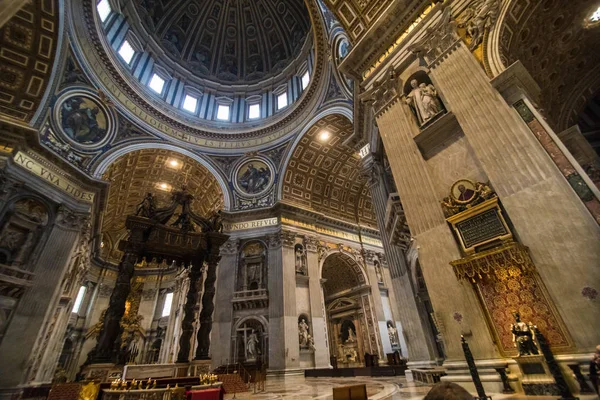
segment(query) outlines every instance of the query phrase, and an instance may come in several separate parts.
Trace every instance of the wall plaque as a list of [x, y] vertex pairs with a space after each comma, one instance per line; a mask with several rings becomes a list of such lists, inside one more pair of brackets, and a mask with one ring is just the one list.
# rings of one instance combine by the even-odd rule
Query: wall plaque
[[508, 234], [508, 232], [501, 219], [501, 218], [496, 209], [490, 209], [460, 222], [456, 223], [456, 230], [460, 236], [466, 248], [470, 248], [487, 241]]

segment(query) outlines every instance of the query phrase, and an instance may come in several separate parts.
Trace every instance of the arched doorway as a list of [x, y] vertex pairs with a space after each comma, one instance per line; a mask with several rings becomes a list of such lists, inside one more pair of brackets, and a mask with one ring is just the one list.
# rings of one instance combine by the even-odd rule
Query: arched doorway
[[340, 367], [357, 367], [363, 365], [365, 353], [380, 355], [381, 351], [377, 337], [376, 319], [373, 313], [373, 303], [371, 293], [365, 274], [358, 262], [348, 254], [339, 252], [331, 254], [325, 258], [322, 269], [323, 286], [328, 329], [328, 338], [330, 353], [333, 362]]

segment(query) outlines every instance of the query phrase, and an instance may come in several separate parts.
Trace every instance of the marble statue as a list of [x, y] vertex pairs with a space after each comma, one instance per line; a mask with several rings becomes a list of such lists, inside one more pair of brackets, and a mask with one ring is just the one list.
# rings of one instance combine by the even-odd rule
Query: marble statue
[[388, 323], [388, 335], [392, 346], [396, 346], [399, 345], [397, 335], [397, 329], [390, 323]]
[[346, 341], [348, 343], [354, 343], [357, 341], [356, 336], [351, 327], [348, 327], [348, 337]]
[[305, 263], [304, 252], [301, 246], [297, 245], [295, 252], [295, 269], [296, 273], [302, 275], [306, 275], [306, 268]]
[[527, 323], [521, 321], [519, 312], [514, 314], [515, 319], [515, 323], [511, 325], [511, 329], [513, 336], [513, 342], [519, 353], [519, 356], [530, 355], [535, 355], [540, 354], [534, 341], [534, 335], [533, 331]]
[[378, 282], [383, 283], [383, 275], [382, 273], [380, 264], [377, 262], [375, 262], [374, 266]]
[[247, 356], [247, 360], [253, 360], [257, 358], [258, 354], [258, 338], [256, 332], [253, 330], [251, 334], [248, 336], [246, 344]]
[[299, 333], [299, 343], [301, 347], [307, 347], [309, 342], [309, 338], [310, 336], [308, 333], [308, 329], [309, 327], [304, 318], [302, 318], [299, 323], [298, 325]]
[[417, 119], [419, 125], [421, 126], [443, 111], [441, 103], [438, 96], [437, 91], [433, 85], [424, 83], [419, 84], [417, 80], [415, 78], [410, 82], [412, 89], [406, 97], [406, 102], [411, 108]]

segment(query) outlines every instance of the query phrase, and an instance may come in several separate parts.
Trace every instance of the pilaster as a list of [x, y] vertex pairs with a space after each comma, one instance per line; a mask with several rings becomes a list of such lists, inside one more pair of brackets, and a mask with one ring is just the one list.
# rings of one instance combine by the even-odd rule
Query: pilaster
[[61, 283], [67, 270], [68, 262], [75, 247], [82, 224], [87, 222], [87, 217], [73, 212], [62, 205], [58, 211], [52, 231], [37, 260], [34, 270], [35, 276], [30, 287], [20, 300], [18, 304], [0, 347], [0, 358], [8, 368], [4, 368], [0, 378], [0, 387], [12, 387], [26, 382], [27, 377], [35, 377], [38, 372], [45, 349], [56, 328], [58, 321], [57, 307], [62, 291]]
[[319, 240], [314, 237], [308, 236], [304, 238], [306, 251], [309, 282], [309, 290], [311, 317], [312, 333], [314, 341], [315, 350], [314, 352], [315, 368], [331, 368], [326, 328], [326, 323], [324, 311], [324, 304], [323, 291], [320, 276], [318, 250]]

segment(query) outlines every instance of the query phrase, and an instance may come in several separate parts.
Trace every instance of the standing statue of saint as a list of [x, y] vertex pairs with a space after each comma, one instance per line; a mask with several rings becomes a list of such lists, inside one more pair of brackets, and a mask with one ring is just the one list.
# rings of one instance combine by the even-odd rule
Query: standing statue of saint
[[532, 330], [528, 324], [521, 321], [519, 313], [514, 313], [515, 323], [511, 325], [511, 329], [513, 336], [513, 342], [519, 353], [519, 356], [528, 355], [535, 355], [540, 354], [534, 341], [534, 335]]
[[255, 360], [257, 357], [259, 353], [258, 348], [258, 338], [256, 332], [252, 329], [252, 333], [248, 336], [246, 345], [247, 353], [247, 360]]
[[356, 336], [354, 332], [351, 327], [348, 327], [348, 337], [346, 341], [348, 343], [354, 343], [357, 341]]
[[397, 330], [391, 323], [388, 323], [388, 335], [392, 346], [398, 345]]
[[406, 102], [411, 108], [418, 121], [419, 126], [423, 125], [441, 112], [442, 112], [442, 107], [435, 88], [432, 84], [427, 84], [423, 83], [419, 84], [417, 80], [414, 79], [410, 82], [412, 89], [406, 96]]
[[308, 329], [309, 327], [306, 322], [304, 318], [302, 318], [299, 323], [298, 325], [299, 333], [299, 343], [301, 347], [307, 347], [308, 345], [309, 338]]
[[295, 269], [296, 273], [302, 275], [306, 275], [305, 261], [304, 256], [304, 252], [301, 246], [299, 244], [296, 248], [295, 253]]

